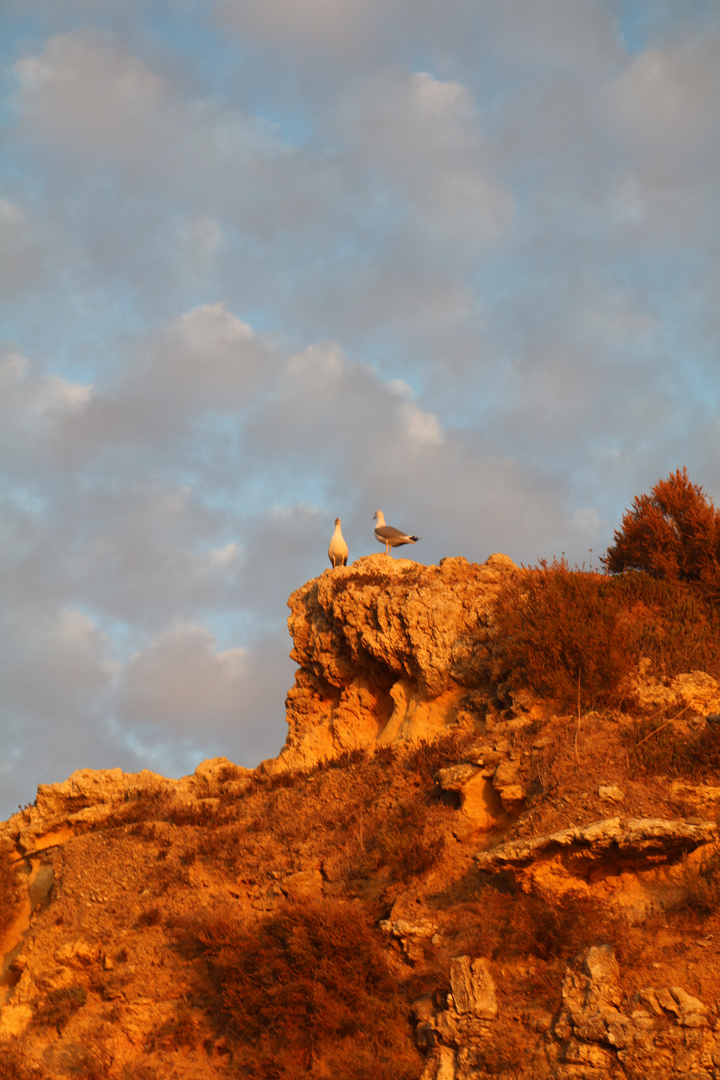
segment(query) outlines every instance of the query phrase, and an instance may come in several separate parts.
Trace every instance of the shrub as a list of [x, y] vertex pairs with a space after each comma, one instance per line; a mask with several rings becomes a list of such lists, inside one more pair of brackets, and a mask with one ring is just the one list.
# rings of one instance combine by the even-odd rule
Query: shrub
[[149, 927], [159, 925], [162, 921], [162, 909], [160, 905], [156, 903], [143, 910], [138, 916], [135, 922], [135, 927]]
[[593, 897], [579, 891], [569, 891], [549, 898], [537, 892], [508, 894], [488, 886], [482, 889], [475, 901], [457, 906], [458, 948], [473, 955], [482, 955], [501, 960], [515, 956], [530, 955], [547, 962], [567, 960], [589, 946], [612, 940], [621, 932], [620, 923]]
[[658, 580], [643, 573], [612, 576], [571, 569], [563, 560], [524, 570], [504, 587], [498, 599], [491, 675], [501, 693], [524, 687], [569, 709], [577, 708], [578, 695], [584, 708], [618, 705], [623, 696], [627, 678], [642, 656], [649, 656], [657, 673], [670, 676], [689, 670], [703, 670], [720, 676], [720, 613], [712, 600], [684, 581]]
[[185, 924], [184, 941], [199, 945], [211, 963], [220, 983], [228, 1031], [236, 1040], [232, 1061], [237, 1074], [262, 1080], [291, 1080], [332, 1075], [337, 1080], [358, 1080], [371, 1075], [382, 1080], [409, 1080], [419, 1074], [420, 1059], [412, 1041], [404, 999], [387, 965], [380, 941], [360, 904], [345, 905], [325, 900], [284, 906], [250, 928], [235, 918], [216, 917]]
[[4, 1040], [0, 1054], [0, 1080], [49, 1080], [49, 1074], [38, 1066], [30, 1066], [21, 1051], [7, 1041]]
[[351, 875], [364, 877], [373, 874], [384, 867], [391, 882], [403, 881], [426, 872], [435, 864], [444, 847], [444, 836], [435, 835], [428, 829], [427, 812], [423, 802], [417, 799], [410, 802], [403, 802], [380, 821], [365, 842], [363, 856]]
[[76, 1012], [85, 1004], [87, 997], [86, 991], [82, 986], [74, 985], [73, 986], [57, 988], [49, 991], [39, 1009], [36, 1018], [39, 1023], [50, 1026], [54, 1024], [59, 1034], [75, 1012]]
[[709, 587], [716, 595], [720, 586], [720, 515], [701, 487], [690, 482], [685, 467], [656, 484], [649, 495], [635, 497], [632, 508], [624, 514], [620, 530], [615, 531], [614, 540], [602, 560], [609, 571], [640, 570], [656, 577], [697, 582]]
[[579, 689], [588, 704], [601, 704], [633, 666], [627, 647], [628, 625], [621, 617], [622, 606], [606, 587], [606, 579], [594, 573], [571, 570], [565, 562], [556, 560], [549, 566], [542, 562], [539, 569], [527, 570], [504, 588], [498, 600], [497, 637], [494, 653], [494, 675], [497, 682], [504, 682], [511, 688], [528, 687], [542, 696], [557, 699], [566, 706], [577, 703]]
[[699, 866], [691, 866], [686, 858], [683, 864], [682, 882], [687, 894], [681, 907], [702, 916], [715, 915], [720, 905], [720, 859], [717, 855], [713, 855]]

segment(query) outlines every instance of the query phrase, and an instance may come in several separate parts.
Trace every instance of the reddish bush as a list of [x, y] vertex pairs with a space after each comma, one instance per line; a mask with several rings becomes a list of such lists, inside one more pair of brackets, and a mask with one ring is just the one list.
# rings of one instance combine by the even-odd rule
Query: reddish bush
[[459, 948], [474, 955], [483, 955], [499, 960], [528, 955], [547, 961], [566, 960], [591, 945], [615, 940], [625, 927], [621, 920], [611, 915], [598, 899], [583, 893], [571, 891], [550, 898], [535, 892], [501, 893], [489, 886], [480, 890], [477, 900], [456, 907], [456, 923]]
[[570, 569], [565, 562], [555, 562], [522, 572], [502, 590], [498, 602], [491, 674], [500, 694], [524, 687], [569, 709], [576, 709], [579, 695], [582, 708], [617, 705], [624, 695], [626, 677], [644, 655], [651, 658], [655, 672], [671, 677], [683, 671], [703, 670], [717, 678], [720, 674], [720, 611], [706, 595], [688, 582], [656, 579], [642, 573], [612, 576]]
[[492, 673], [497, 684], [508, 689], [529, 688], [541, 696], [554, 699], [568, 707], [576, 704], [579, 691], [584, 705], [604, 703], [632, 667], [628, 647], [629, 625], [621, 616], [625, 610], [621, 600], [607, 589], [607, 579], [597, 574], [570, 570], [566, 563], [555, 561], [552, 565], [526, 571], [505, 587], [499, 598]]
[[419, 1074], [420, 1060], [412, 1041], [404, 999], [387, 965], [380, 942], [361, 906], [320, 902], [282, 906], [276, 913], [251, 927], [229, 918], [210, 918], [184, 927], [185, 942], [199, 944], [219, 977], [229, 1034], [234, 1037], [233, 1066], [238, 1075], [265, 1080], [291, 1080], [332, 1075], [337, 1080], [359, 1080], [370, 1075], [381, 1080], [409, 1080]]
[[607, 569], [613, 573], [628, 570], [641, 570], [655, 577], [704, 583], [716, 594], [720, 585], [720, 515], [701, 487], [690, 482], [685, 467], [656, 484], [649, 495], [635, 497], [632, 508], [624, 514], [620, 530], [615, 530], [613, 543], [602, 560]]

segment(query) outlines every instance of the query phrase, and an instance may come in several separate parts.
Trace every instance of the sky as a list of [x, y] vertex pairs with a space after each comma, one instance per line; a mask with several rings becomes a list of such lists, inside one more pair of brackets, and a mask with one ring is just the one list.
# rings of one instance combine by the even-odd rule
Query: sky
[[679, 467], [719, 501], [720, 371], [720, 7], [713, 0], [159, 0], [2, 0], [0, 30], [0, 816], [32, 801], [38, 784], [61, 781], [77, 768], [149, 769], [177, 777], [217, 754], [249, 767], [278, 753], [285, 739], [284, 698], [293, 681], [286, 600], [296, 588], [325, 571], [335, 516], [340, 516], [351, 559], [381, 551], [373, 536], [373, 511], [423, 540], [399, 552], [428, 565], [458, 555], [478, 563], [498, 551], [525, 565], [564, 554], [572, 563], [596, 565], [632, 499]]

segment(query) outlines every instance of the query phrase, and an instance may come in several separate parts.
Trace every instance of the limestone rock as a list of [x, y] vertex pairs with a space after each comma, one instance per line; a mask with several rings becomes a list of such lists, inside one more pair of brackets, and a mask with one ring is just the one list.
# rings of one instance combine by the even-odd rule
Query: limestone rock
[[420, 1080], [455, 1080], [455, 1052], [452, 1048], [444, 1046], [438, 1046], [431, 1055], [421, 1076]]
[[100, 946], [81, 940], [76, 940], [59, 947], [54, 954], [54, 958], [59, 965], [67, 967], [80, 968], [85, 968], [97, 961], [100, 955]]
[[285, 894], [293, 899], [317, 897], [322, 894], [323, 884], [323, 877], [320, 869], [307, 869], [290, 874], [282, 880], [282, 889]]
[[382, 920], [379, 924], [381, 929], [399, 941], [404, 954], [410, 962], [414, 962], [422, 959], [424, 951], [422, 942], [429, 939], [434, 943], [441, 940], [438, 936], [438, 925], [428, 921], [415, 922], [403, 918]]
[[710, 1077], [719, 1048], [714, 1035], [707, 1030], [707, 1008], [703, 1003], [680, 987], [641, 990], [632, 1001], [644, 1003], [648, 1008], [623, 1011], [623, 1000], [619, 985], [619, 968], [611, 946], [592, 947], [576, 958], [566, 971], [562, 989], [562, 1006], [554, 1025], [554, 1034], [561, 1044], [560, 1060], [567, 1065], [606, 1070], [599, 1075], [616, 1075], [614, 1069], [621, 1068], [617, 1075], [665, 1077], [675, 1076]]
[[448, 791], [458, 791], [462, 790], [464, 786], [478, 774], [479, 770], [477, 765], [463, 763], [444, 768], [438, 771], [436, 781], [443, 790]]
[[461, 1015], [469, 1014], [480, 1019], [491, 1020], [498, 1014], [498, 1008], [494, 983], [487, 960], [483, 958], [472, 959], [466, 955], [450, 960], [450, 977], [452, 1001], [456, 1012]]
[[670, 792], [671, 801], [674, 805], [706, 817], [716, 817], [720, 809], [720, 787], [708, 784], [693, 784], [683, 780], [676, 780], [671, 783]]
[[305, 767], [347, 749], [400, 740], [430, 739], [461, 717], [472, 722], [472, 710], [478, 708], [477, 690], [488, 683], [489, 646], [494, 624], [494, 601], [501, 586], [517, 570], [506, 556], [494, 555], [479, 567], [461, 558], [443, 559], [439, 566], [422, 566], [411, 561], [378, 555], [361, 558], [341, 574], [328, 571], [296, 591], [288, 601], [291, 613], [287, 623], [294, 643], [291, 656], [299, 665], [294, 686], [287, 695], [288, 738], [279, 763], [287, 767]]
[[702, 671], [680, 674], [668, 682], [660, 680], [653, 675], [650, 658], [642, 658], [636, 674], [629, 682], [629, 691], [636, 705], [647, 710], [662, 709], [686, 709], [700, 716], [704, 716], [720, 712], [720, 686], [714, 678]]
[[125, 803], [144, 798], [161, 796], [189, 803], [200, 798], [216, 797], [222, 791], [240, 794], [248, 784], [253, 771], [236, 766], [225, 757], [202, 762], [191, 777], [169, 780], [147, 769], [134, 773], [125, 773], [119, 768], [104, 770], [77, 769], [67, 780], [51, 785], [39, 785], [35, 803], [16, 813], [6, 822], [0, 824], [0, 840], [9, 840], [23, 855], [34, 854], [62, 843], [73, 835], [91, 829], [108, 821]]
[[12, 1004], [4, 1006], [0, 1012], [0, 1039], [18, 1036], [27, 1028], [33, 1018], [34, 1012], [32, 1006], [25, 1004]]
[[624, 792], [616, 784], [606, 785], [600, 785], [598, 789], [599, 798], [603, 801], [607, 801], [617, 803], [624, 801]]
[[550, 834], [509, 842], [476, 854], [475, 860], [481, 870], [492, 872], [507, 869], [520, 869], [544, 856], [561, 853], [565, 859], [572, 857], [576, 864], [584, 867], [610, 859], [616, 865], [624, 861], [634, 861], [643, 856], [654, 860], [676, 858], [681, 854], [718, 839], [718, 825], [711, 821], [696, 823], [683, 820], [643, 819], [624, 819], [617, 817], [598, 821], [586, 826], [575, 826]]

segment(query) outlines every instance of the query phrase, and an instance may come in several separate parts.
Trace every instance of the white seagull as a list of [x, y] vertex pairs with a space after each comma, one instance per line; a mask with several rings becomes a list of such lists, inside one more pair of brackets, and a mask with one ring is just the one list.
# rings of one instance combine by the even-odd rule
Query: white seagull
[[377, 522], [374, 532], [376, 539], [382, 544], [386, 544], [386, 555], [390, 554], [390, 548], [400, 546], [411, 543], [416, 543], [420, 538], [417, 536], [407, 534], [394, 527], [386, 525], [383, 512], [377, 510], [374, 515], [374, 518]]
[[346, 566], [349, 552], [348, 547], [342, 535], [341, 528], [341, 520], [339, 517], [335, 519], [335, 528], [328, 549], [328, 554], [332, 567], [342, 566]]

